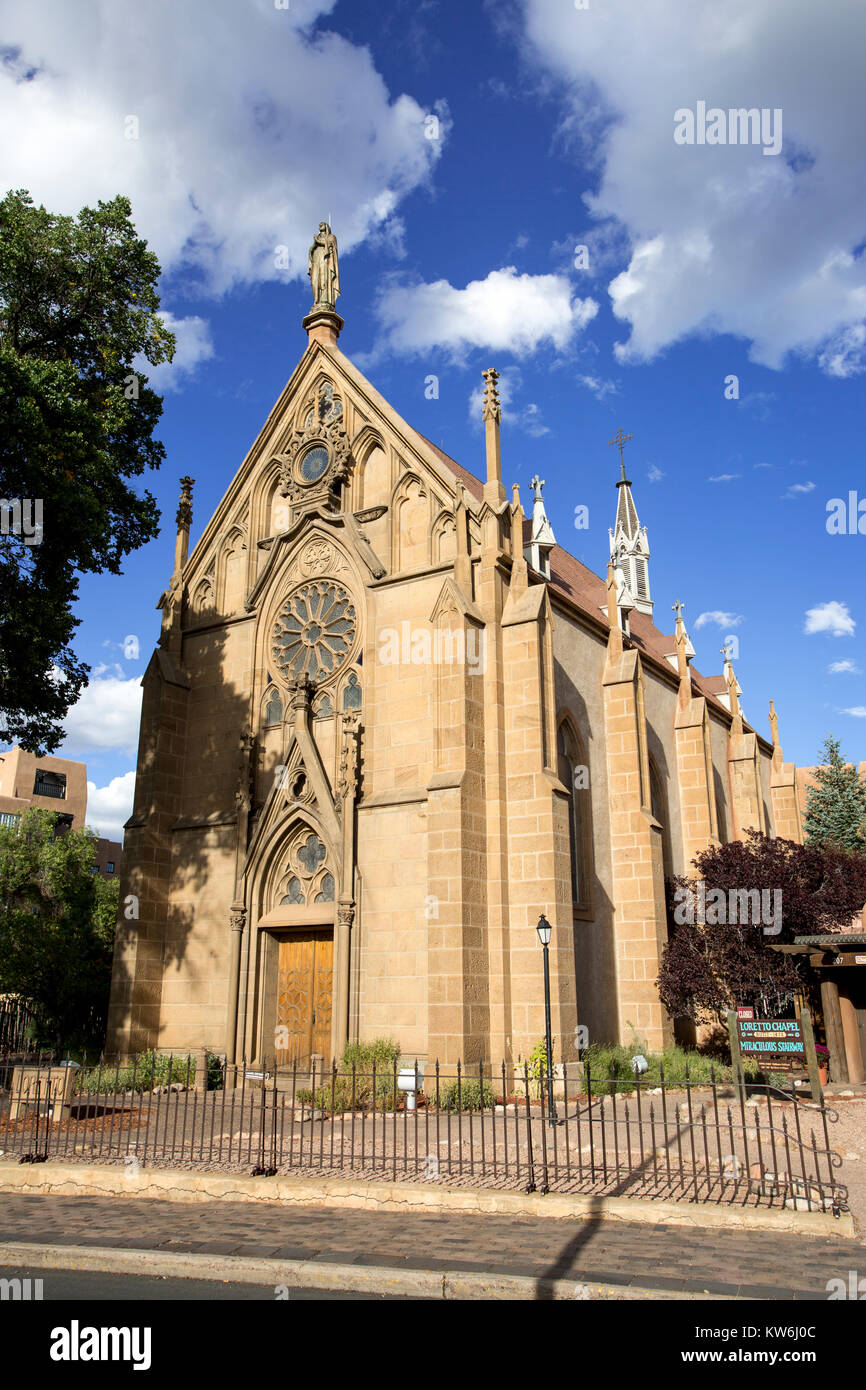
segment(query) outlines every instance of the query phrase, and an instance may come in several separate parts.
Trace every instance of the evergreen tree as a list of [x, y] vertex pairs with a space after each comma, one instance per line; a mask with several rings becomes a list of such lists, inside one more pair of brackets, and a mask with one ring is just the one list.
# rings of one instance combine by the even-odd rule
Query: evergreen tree
[[830, 735], [826, 738], [822, 750], [822, 764], [815, 771], [815, 785], [809, 788], [804, 828], [807, 843], [866, 854], [866, 781], [859, 774], [856, 767], [846, 763], [841, 752], [840, 741]]

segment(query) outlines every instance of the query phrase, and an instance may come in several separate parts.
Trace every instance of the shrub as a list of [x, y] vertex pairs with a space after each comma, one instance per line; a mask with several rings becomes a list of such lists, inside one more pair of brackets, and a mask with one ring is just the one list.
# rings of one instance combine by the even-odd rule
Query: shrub
[[[446, 1110], [478, 1111], [492, 1108], [495, 1102], [494, 1092], [491, 1086], [486, 1080], [482, 1083], [478, 1080], [469, 1078], [461, 1080], [458, 1093], [458, 1083], [455, 1078], [439, 1088], [439, 1108]], [[427, 1098], [435, 1105], [436, 1098], [435, 1092]]]
[[[665, 1087], [677, 1088], [685, 1085], [687, 1070], [689, 1083], [710, 1084], [713, 1076], [717, 1082], [731, 1082], [734, 1078], [733, 1068], [712, 1057], [676, 1046], [665, 1049], [662, 1053], [652, 1053], [636, 1038], [631, 1045], [593, 1044], [585, 1052], [583, 1058], [585, 1068], [582, 1083], [582, 1091], [588, 1094], [590, 1083], [593, 1096], [611, 1094], [611, 1068], [616, 1084], [613, 1089], [618, 1094], [627, 1094], [635, 1090], [635, 1076], [630, 1062], [635, 1055], [644, 1055], [649, 1069], [640, 1076], [643, 1088], [660, 1086], [663, 1066]], [[757, 1080], [760, 1074], [755, 1063], [745, 1062], [744, 1071], [747, 1079]], [[587, 1067], [590, 1073], [589, 1083], [586, 1074]]]
[[[400, 1059], [400, 1046], [390, 1038], [380, 1038], [367, 1042], [348, 1043], [338, 1067], [338, 1075], [335, 1081], [327, 1074], [314, 1093], [308, 1088], [298, 1090], [296, 1098], [299, 1103], [311, 1104], [315, 1108], [334, 1113], [352, 1109], [375, 1108], [378, 1112], [395, 1109], [395, 1069]], [[403, 1093], [396, 1090], [396, 1106], [400, 1105]], [[374, 1097], [373, 1090], [373, 1063], [376, 1069]], [[354, 1088], [352, 1073], [354, 1067]]]
[[[150, 1050], [139, 1055], [135, 1062], [122, 1065], [103, 1063], [101, 1067], [83, 1068], [78, 1076], [77, 1091], [81, 1094], [90, 1094], [132, 1090], [146, 1092], [158, 1086], [177, 1084], [192, 1086], [195, 1080], [196, 1058], [191, 1055], [170, 1056]], [[222, 1068], [218, 1056], [208, 1053], [208, 1071], [207, 1089], [222, 1089]]]

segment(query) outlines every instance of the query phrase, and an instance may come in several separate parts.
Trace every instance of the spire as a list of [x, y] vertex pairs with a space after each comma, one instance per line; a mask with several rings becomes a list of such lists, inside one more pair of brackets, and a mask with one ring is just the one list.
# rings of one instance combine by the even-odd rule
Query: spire
[[606, 590], [608, 619], [610, 627], [608, 642], [608, 651], [610, 656], [615, 657], [621, 656], [623, 652], [622, 631], [617, 595], [617, 585], [613, 563], [609, 561], [607, 569]]
[[687, 637], [682, 613], [684, 606], [681, 600], [676, 600], [673, 606], [676, 616], [676, 651], [678, 671], [681, 682], [689, 681], [688, 658], [686, 647]]
[[456, 551], [454, 565], [454, 579], [467, 593], [471, 592], [471, 567], [467, 509], [465, 499], [465, 491], [462, 481], [458, 479], [456, 483], [453, 509], [456, 538]]
[[523, 536], [524, 514], [519, 495], [519, 486], [514, 483], [511, 510], [511, 542], [513, 559], [510, 586], [511, 593], [516, 597], [526, 589], [528, 582], [527, 565], [523, 549]]
[[725, 658], [723, 670], [724, 677], [727, 687], [727, 705], [733, 717], [732, 728], [731, 732], [735, 734], [743, 734], [743, 721], [739, 698], [742, 692], [732, 664], [727, 646], [723, 646], [721, 651]]
[[185, 476], [180, 479], [181, 491], [176, 516], [177, 533], [174, 570], [176, 575], [180, 575], [186, 563], [188, 553], [189, 533], [192, 521], [192, 491], [194, 484], [194, 479], [189, 476]]
[[653, 602], [650, 596], [648, 562], [650, 551], [645, 527], [641, 527], [631, 491], [631, 480], [627, 477], [624, 462], [624, 447], [634, 436], [625, 434], [620, 427], [615, 438], [608, 443], [620, 450], [620, 478], [616, 485], [618, 494], [615, 528], [610, 531], [610, 556], [625, 574], [629, 588], [634, 597], [634, 607], [652, 618]]
[[783, 754], [779, 736], [778, 725], [778, 716], [776, 712], [773, 700], [771, 698], [769, 706], [769, 718], [773, 748], [773, 765], [776, 770], [781, 769], [783, 762]]
[[778, 728], [778, 716], [775, 710], [774, 702], [771, 698], [769, 705], [769, 720], [771, 728], [771, 735], [774, 748], [781, 750]]
[[507, 499], [501, 476], [501, 443], [500, 439], [501, 409], [498, 387], [499, 372], [491, 368], [482, 373], [485, 383], [482, 406], [482, 417], [485, 424], [486, 468], [486, 479], [484, 487], [484, 500], [494, 507], [501, 505]]
[[546, 578], [550, 578], [549, 555], [556, 543], [554, 534], [545, 510], [542, 494], [545, 481], [536, 474], [531, 481], [534, 497], [531, 536], [524, 553], [529, 564]]

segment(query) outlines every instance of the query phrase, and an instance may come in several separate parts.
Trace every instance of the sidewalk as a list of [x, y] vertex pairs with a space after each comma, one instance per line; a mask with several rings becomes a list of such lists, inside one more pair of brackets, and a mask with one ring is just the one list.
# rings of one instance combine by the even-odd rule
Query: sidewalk
[[225, 1201], [191, 1205], [140, 1198], [132, 1202], [104, 1198], [6, 1193], [0, 1211], [0, 1264], [9, 1267], [37, 1261], [41, 1267], [85, 1267], [292, 1285], [381, 1291], [431, 1297], [728, 1298], [825, 1301], [828, 1281], [864, 1264], [863, 1245], [858, 1241], [780, 1232], [718, 1229], [711, 1231], [586, 1220], [579, 1223], [507, 1216], [370, 1212], [317, 1206], [292, 1207]]

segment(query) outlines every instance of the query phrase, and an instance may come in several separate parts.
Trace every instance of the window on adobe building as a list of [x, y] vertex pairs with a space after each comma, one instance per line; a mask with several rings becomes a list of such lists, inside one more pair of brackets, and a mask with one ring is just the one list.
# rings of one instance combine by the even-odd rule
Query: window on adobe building
[[60, 799], [66, 799], [66, 775], [37, 768], [34, 785], [33, 794]]
[[115, 866], [114, 861], [108, 861], [106, 867], [106, 874], [114, 874], [115, 870]]

